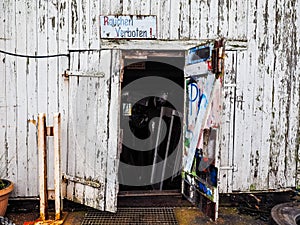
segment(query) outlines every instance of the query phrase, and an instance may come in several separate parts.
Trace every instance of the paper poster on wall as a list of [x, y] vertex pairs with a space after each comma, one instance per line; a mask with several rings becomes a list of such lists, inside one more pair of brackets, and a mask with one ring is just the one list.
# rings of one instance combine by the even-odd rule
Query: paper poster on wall
[[219, 197], [218, 190], [218, 185], [220, 161], [218, 157], [219, 152], [218, 135], [220, 120], [221, 104], [220, 100], [221, 92], [221, 79], [219, 79], [218, 70], [214, 69], [214, 65], [218, 65], [218, 55], [219, 42], [214, 42], [191, 48], [187, 52], [185, 68], [185, 88], [186, 92], [185, 109], [184, 149], [183, 154], [183, 170], [182, 174], [183, 186], [182, 192], [184, 196], [203, 211], [207, 215], [215, 221], [218, 216], [218, 201]]

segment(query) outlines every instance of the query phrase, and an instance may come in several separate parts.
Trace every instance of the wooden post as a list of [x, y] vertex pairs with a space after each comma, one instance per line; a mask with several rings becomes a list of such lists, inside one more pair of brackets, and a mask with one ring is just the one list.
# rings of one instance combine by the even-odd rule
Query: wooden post
[[55, 220], [60, 220], [61, 214], [61, 170], [60, 163], [61, 165], [60, 150], [61, 131], [60, 128], [60, 113], [55, 113], [54, 115], [53, 122], [54, 122], [53, 126], [54, 146], [54, 180], [55, 200]]
[[53, 124], [54, 130], [54, 177], [55, 197], [55, 220], [60, 220], [61, 218], [61, 164], [61, 136], [61, 120], [60, 113], [56, 113], [54, 116], [54, 126]]
[[40, 217], [43, 221], [47, 219], [48, 219], [48, 204], [47, 183], [47, 153], [46, 132], [46, 117], [45, 113], [41, 113], [38, 117], [38, 147], [39, 167], [39, 182], [40, 202]]

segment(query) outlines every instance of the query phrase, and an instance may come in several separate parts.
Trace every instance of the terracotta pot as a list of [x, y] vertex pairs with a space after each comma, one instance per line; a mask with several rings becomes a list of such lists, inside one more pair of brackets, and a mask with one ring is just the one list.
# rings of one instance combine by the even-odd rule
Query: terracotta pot
[[11, 192], [12, 192], [14, 188], [14, 184], [11, 182], [7, 180], [3, 180], [9, 183], [9, 185], [5, 188], [0, 190], [0, 216], [4, 216], [7, 208], [9, 196]]

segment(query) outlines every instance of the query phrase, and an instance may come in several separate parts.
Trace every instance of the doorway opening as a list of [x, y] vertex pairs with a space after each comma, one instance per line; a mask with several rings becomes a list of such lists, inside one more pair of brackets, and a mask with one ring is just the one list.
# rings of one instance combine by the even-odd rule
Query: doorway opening
[[182, 130], [184, 103], [184, 51], [123, 51], [123, 69], [121, 79], [121, 100], [120, 109], [121, 149], [119, 171], [119, 187], [120, 193], [141, 193], [142, 195], [152, 193], [180, 193], [181, 183], [182, 138]]

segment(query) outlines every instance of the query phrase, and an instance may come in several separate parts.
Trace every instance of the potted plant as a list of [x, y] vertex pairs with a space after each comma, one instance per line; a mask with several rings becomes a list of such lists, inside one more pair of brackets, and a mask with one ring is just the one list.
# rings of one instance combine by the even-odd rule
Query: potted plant
[[[7, 208], [8, 203], [8, 199], [10, 194], [13, 190], [14, 188], [14, 183], [6, 179], [1, 179], [0, 177], [0, 216], [4, 216]], [[4, 170], [0, 168], [2, 172], [4, 171], [6, 170]], [[0, 156], [0, 162], [1, 160], [2, 156], [1, 158]], [[0, 176], [1, 178], [1, 173]]]

